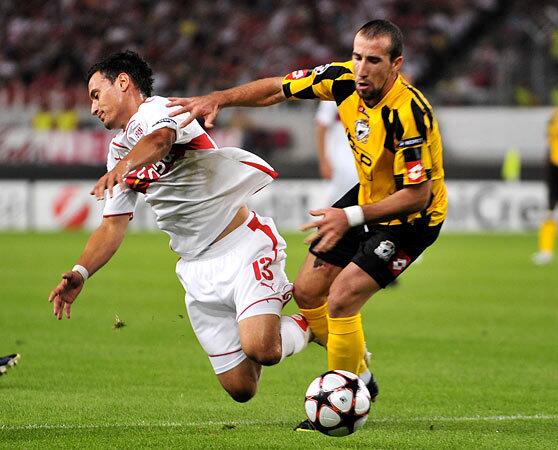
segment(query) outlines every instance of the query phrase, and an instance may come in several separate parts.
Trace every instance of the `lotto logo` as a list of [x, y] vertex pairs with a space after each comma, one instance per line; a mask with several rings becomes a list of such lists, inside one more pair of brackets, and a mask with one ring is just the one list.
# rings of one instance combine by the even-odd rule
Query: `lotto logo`
[[297, 70], [292, 72], [286, 76], [286, 79], [291, 80], [295, 80], [300, 79], [305, 77], [309, 74], [309, 70], [305, 69], [301, 70]]
[[408, 179], [412, 182], [418, 182], [422, 181], [423, 177], [423, 167], [420, 161], [414, 161], [412, 162], [408, 162], [406, 163], [406, 167]]
[[411, 261], [410, 257], [406, 253], [401, 250], [399, 250], [396, 255], [391, 261], [388, 266], [389, 269], [393, 275], [397, 276], [408, 267]]

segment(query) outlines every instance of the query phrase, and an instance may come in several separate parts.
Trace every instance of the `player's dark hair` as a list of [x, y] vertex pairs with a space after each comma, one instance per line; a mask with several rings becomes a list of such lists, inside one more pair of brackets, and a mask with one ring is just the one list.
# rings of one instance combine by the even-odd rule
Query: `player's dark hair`
[[151, 97], [153, 89], [153, 73], [148, 63], [135, 52], [128, 50], [123, 52], [114, 53], [102, 59], [93, 65], [88, 71], [86, 79], [88, 83], [94, 73], [99, 72], [113, 83], [120, 73], [127, 73], [135, 85], [144, 96]]
[[391, 61], [402, 55], [403, 47], [403, 36], [401, 31], [397, 25], [388, 20], [381, 20], [379, 19], [370, 21], [365, 24], [358, 30], [357, 34], [360, 34], [369, 39], [386, 35], [390, 36], [391, 42], [391, 47], [389, 52]]

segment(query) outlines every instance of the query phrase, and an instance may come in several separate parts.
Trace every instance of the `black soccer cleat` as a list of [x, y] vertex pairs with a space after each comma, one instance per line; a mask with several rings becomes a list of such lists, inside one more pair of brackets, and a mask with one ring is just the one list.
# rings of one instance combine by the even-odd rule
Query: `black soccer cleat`
[[14, 366], [19, 362], [20, 356], [19, 354], [12, 354], [6, 356], [0, 357], [0, 376], [6, 373], [8, 369]]
[[306, 432], [314, 432], [316, 431], [309, 419], [307, 419], [302, 421], [299, 425], [294, 428], [295, 431]]
[[370, 398], [371, 402], [375, 402], [377, 396], [378, 396], [379, 392], [379, 388], [373, 374], [371, 372], [371, 377], [370, 381], [365, 385], [368, 389], [370, 394]]

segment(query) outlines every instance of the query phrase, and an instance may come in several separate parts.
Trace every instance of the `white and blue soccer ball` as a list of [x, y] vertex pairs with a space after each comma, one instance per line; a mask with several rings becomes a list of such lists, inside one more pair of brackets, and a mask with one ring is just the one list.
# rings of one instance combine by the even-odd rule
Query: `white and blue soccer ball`
[[350, 372], [342, 370], [333, 370], [325, 373], [313, 380], [306, 391], [305, 400], [305, 410], [308, 418], [315, 429], [330, 436], [345, 436], [353, 433], [364, 425], [368, 417], [371, 403], [369, 391], [363, 381], [356, 375]]

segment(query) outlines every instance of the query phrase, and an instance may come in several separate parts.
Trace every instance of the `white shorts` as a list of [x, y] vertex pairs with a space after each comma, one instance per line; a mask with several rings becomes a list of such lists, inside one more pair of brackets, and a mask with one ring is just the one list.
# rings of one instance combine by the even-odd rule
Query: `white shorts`
[[216, 374], [225, 372], [235, 367], [247, 357], [241, 349], [238, 322], [249, 317], [265, 314], [274, 314], [280, 316], [284, 305], [292, 296], [292, 285], [288, 280], [284, 270], [286, 254], [286, 243], [279, 234], [272, 219], [251, 212], [247, 220], [240, 226], [222, 239], [213, 244], [199, 257], [192, 261], [179, 260], [176, 269], [177, 274], [186, 292], [185, 299], [188, 314], [194, 331], [201, 345], [208, 355]]

